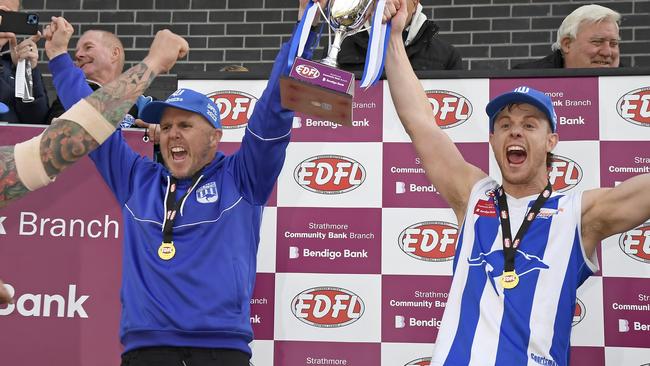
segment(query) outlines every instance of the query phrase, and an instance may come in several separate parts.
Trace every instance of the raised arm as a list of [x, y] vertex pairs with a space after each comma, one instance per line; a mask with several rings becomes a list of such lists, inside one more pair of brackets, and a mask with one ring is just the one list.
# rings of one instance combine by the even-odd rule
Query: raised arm
[[591, 255], [602, 240], [612, 235], [630, 230], [650, 219], [650, 195], [648, 191], [650, 187], [650, 174], [643, 174], [629, 179], [614, 188], [605, 188], [590, 190], [583, 193], [582, 214], [582, 222], [581, 227], [583, 244], [587, 256]]
[[[79, 103], [45, 130], [43, 134], [36, 137], [40, 140], [36, 154], [41, 156], [39, 162], [26, 158], [22, 161], [28, 166], [42, 164], [47, 177], [53, 178], [66, 168], [93, 150], [98, 146], [97, 133], [91, 133], [86, 129], [98, 129], [105, 133], [107, 129], [118, 125], [125, 114], [143, 91], [147, 89], [157, 74], [169, 71], [179, 57], [184, 57], [188, 50], [187, 41], [167, 30], [163, 30], [157, 34], [146, 58], [139, 64], [122, 74], [119, 78], [99, 89], [85, 99], [85, 103]], [[6, 206], [11, 201], [25, 195], [32, 188], [20, 176], [14, 146], [2, 146], [0, 150], [0, 207]], [[94, 118], [85, 118], [90, 111]], [[26, 166], [23, 171], [28, 171], [32, 168]]]
[[386, 0], [385, 18], [391, 18], [391, 31], [385, 64], [386, 73], [392, 99], [401, 122], [412, 141], [428, 178], [455, 212], [460, 221], [463, 217], [472, 186], [479, 180], [487, 175], [480, 169], [466, 162], [450, 138], [436, 124], [431, 106], [422, 87], [409, 62], [403, 42], [402, 35], [407, 16], [406, 0]]

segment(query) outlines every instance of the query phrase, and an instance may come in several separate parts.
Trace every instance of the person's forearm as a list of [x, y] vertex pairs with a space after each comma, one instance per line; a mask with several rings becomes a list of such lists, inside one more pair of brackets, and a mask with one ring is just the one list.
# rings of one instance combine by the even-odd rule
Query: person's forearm
[[[138, 97], [148, 88], [155, 77], [155, 75], [145, 63], [140, 63], [123, 74], [117, 79], [107, 84], [84, 99], [113, 126], [119, 125], [124, 116], [133, 105]], [[86, 130], [73, 121], [63, 119], [59, 119], [54, 121], [45, 133], [41, 143], [42, 160], [48, 176], [53, 177], [82, 157], [96, 148], [98, 144]]]
[[[55, 121], [44, 132], [40, 141], [40, 158], [48, 177], [53, 178], [66, 168], [96, 148], [99, 144], [82, 125], [74, 121], [64, 118]], [[92, 94], [85, 99], [101, 116], [113, 126], [117, 126], [140, 94], [148, 88], [155, 77], [155, 73], [146, 64], [142, 62]], [[21, 180], [16, 167], [16, 158], [14, 152], [14, 146], [2, 146], [0, 150], [0, 207], [4, 206], [9, 202], [25, 195], [29, 190]], [[70, 111], [74, 112], [77, 107], [73, 107]]]
[[418, 123], [429, 123], [432, 118], [431, 106], [423, 90], [421, 83], [413, 71], [405, 50], [402, 38], [391, 34], [388, 46], [386, 57], [385, 67], [387, 78], [390, 88], [391, 97], [399, 117], [407, 132], [411, 135], [413, 127]]
[[15, 165], [14, 154], [13, 152], [14, 148], [13, 146], [0, 146], [0, 208], [5, 206], [9, 202], [24, 195], [28, 192], [27, 188], [23, 185], [18, 177]]
[[140, 62], [139, 64], [133, 67], [123, 74], [117, 79], [107, 84], [93, 93], [85, 99], [109, 122], [115, 126], [119, 125], [124, 116], [135, 103], [137, 99], [151, 84], [156, 76], [155, 72], [144, 62]]

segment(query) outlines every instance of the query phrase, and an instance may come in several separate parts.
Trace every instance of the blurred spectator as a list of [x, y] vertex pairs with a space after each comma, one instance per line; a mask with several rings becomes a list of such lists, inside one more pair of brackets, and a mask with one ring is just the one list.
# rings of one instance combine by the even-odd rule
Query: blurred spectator
[[231, 64], [233, 65], [227, 65], [223, 67], [218, 71], [222, 72], [249, 72], [249, 69], [244, 66], [235, 64]]
[[[419, 0], [407, 0], [409, 16], [403, 36], [407, 54], [413, 69], [417, 71], [436, 70], [462, 70], [462, 59], [460, 54], [453, 46], [437, 37], [439, 26], [433, 21], [427, 19]], [[341, 69], [352, 71], [363, 71], [369, 39], [369, 31], [363, 31], [344, 39], [337, 60]]]
[[512, 68], [519, 69], [564, 68], [585, 68], [620, 67], [620, 58], [619, 44], [620, 40], [619, 31], [620, 14], [608, 8], [592, 4], [579, 7], [566, 17], [557, 31], [557, 40], [552, 46], [553, 53], [539, 60], [516, 65]]
[[[37, 68], [38, 58], [38, 49], [36, 43], [40, 38], [39, 34], [32, 36], [19, 43], [13, 33], [0, 33], [0, 102], [7, 106], [9, 110], [0, 114], [0, 120], [12, 123], [19, 123], [40, 124], [45, 120], [49, 103], [40, 72]], [[23, 59], [27, 60], [31, 69], [33, 83], [32, 90], [33, 101], [25, 103], [22, 99], [15, 97], [15, 75], [17, 62]], [[18, 11], [20, 7], [20, 0], [0, 0], [0, 9], [7, 11]]]
[[[71, 57], [67, 52], [69, 41], [74, 31], [73, 27], [63, 18], [56, 18], [53, 24], [58, 24], [59, 27], [65, 28], [65, 32], [57, 32], [57, 37], [51, 41], [46, 43], [45, 48], [49, 61], [50, 70], [55, 69], [64, 70], [52, 78], [56, 91], [76, 87], [83, 77], [93, 91], [117, 78], [122, 72], [125, 61], [124, 47], [118, 37], [112, 33], [101, 30], [87, 30], [78, 41], [76, 47], [74, 65]], [[68, 101], [60, 94], [50, 108], [47, 119], [48, 124], [55, 118], [59, 116], [74, 104], [72, 100]], [[138, 114], [138, 107], [134, 104], [121, 127], [130, 127]], [[152, 97], [141, 97], [138, 104], [142, 104], [143, 100], [150, 101]]]

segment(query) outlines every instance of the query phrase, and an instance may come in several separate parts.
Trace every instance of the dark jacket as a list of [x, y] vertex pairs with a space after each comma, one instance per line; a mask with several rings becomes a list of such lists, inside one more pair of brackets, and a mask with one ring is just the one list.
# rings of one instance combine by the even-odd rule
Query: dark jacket
[[[20, 98], [15, 98], [15, 68], [12, 62], [10, 53], [0, 57], [0, 101], [10, 107], [8, 112], [0, 115], [0, 121], [13, 123], [36, 124], [40, 124], [45, 121], [48, 109], [49, 102], [40, 71], [36, 68], [32, 69], [33, 89], [33, 93], [34, 101], [24, 104]], [[2, 50], [9, 49], [7, 44]]]
[[[557, 50], [552, 53], [539, 60], [532, 61], [519, 64], [513, 66], [512, 69], [539, 69], [560, 68], [564, 68], [564, 59], [562, 54], [560, 50]], [[619, 67], [624, 67], [623, 63], [619, 63]]]
[[[436, 70], [457, 70], [462, 69], [462, 61], [461, 56], [457, 50], [451, 45], [446, 42], [439, 39], [436, 35], [438, 33], [439, 27], [432, 20], [427, 20], [409, 46], [406, 46], [406, 51], [414, 71]], [[368, 32], [363, 31], [348, 37], [343, 41], [340, 52], [337, 59], [341, 69], [352, 71], [363, 71], [364, 67], [369, 38]], [[402, 35], [406, 38], [407, 32]]]
[[[46, 121], [47, 124], [51, 124], [52, 120], [62, 115], [66, 110], [63, 105], [60, 99], [57, 97], [53, 102], [49, 109]], [[100, 85], [90, 80], [86, 80], [88, 85], [94, 91], [101, 87]]]
[[515, 65], [511, 68], [516, 69], [537, 69], [560, 68], [564, 68], [564, 59], [562, 54], [560, 50], [555, 50], [552, 54], [548, 55], [541, 59], [533, 61], [523, 63]]

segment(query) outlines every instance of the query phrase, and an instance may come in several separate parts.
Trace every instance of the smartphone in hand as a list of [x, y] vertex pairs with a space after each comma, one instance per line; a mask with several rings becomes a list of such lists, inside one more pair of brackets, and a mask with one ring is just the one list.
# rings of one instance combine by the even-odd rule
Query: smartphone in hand
[[32, 35], [37, 34], [38, 30], [39, 20], [38, 14], [33, 13], [15, 12], [11, 12], [0, 10], [0, 32], [11, 32], [17, 35]]

